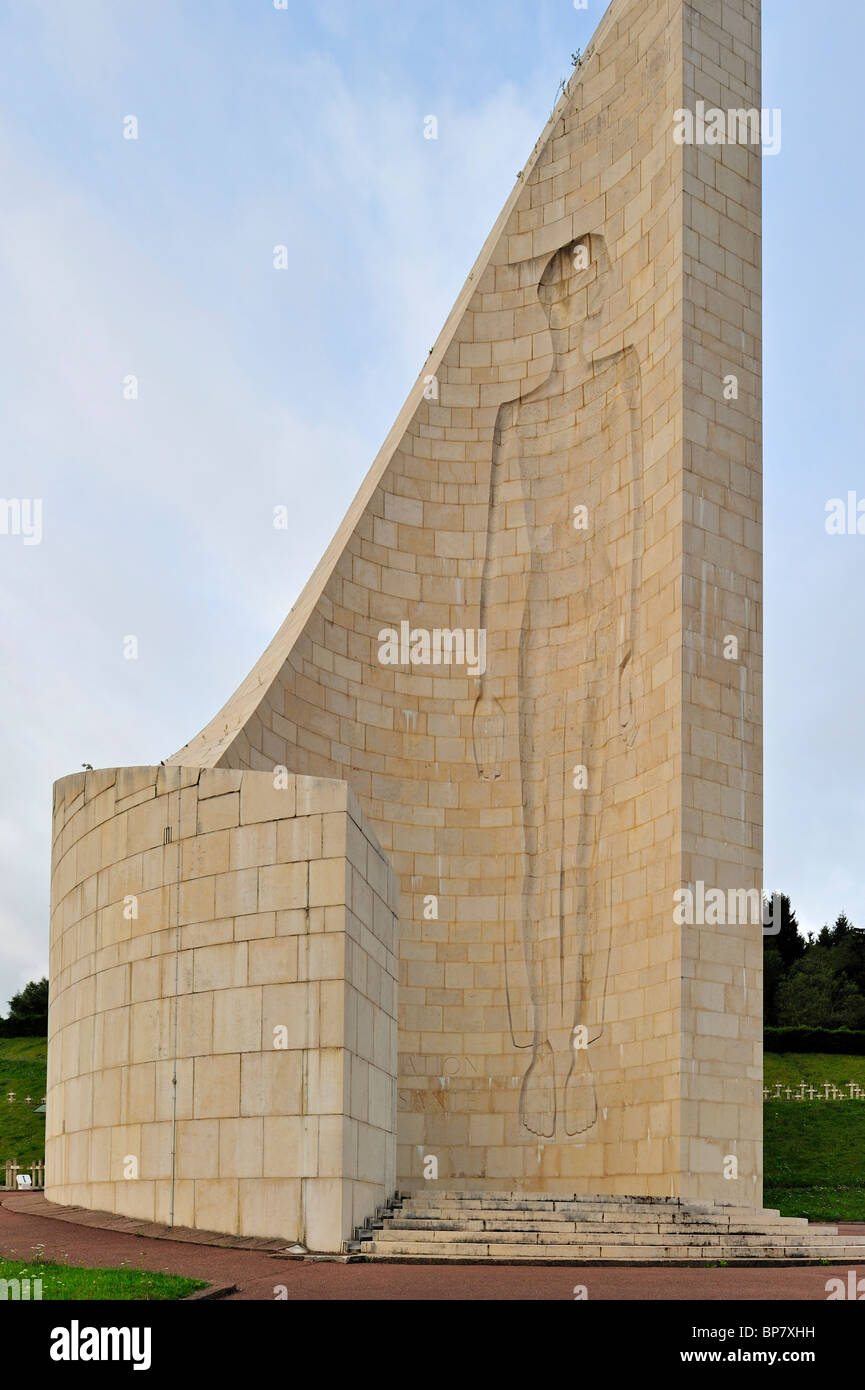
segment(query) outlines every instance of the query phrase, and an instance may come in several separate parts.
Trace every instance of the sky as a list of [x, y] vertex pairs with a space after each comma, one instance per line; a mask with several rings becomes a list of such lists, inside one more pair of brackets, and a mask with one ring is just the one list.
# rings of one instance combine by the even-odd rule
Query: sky
[[[0, 1003], [47, 969], [51, 782], [82, 767], [158, 764], [203, 727], [247, 674], [302, 589], [381, 445], [554, 104], [575, 50], [586, 46], [606, 7], [598, 0], [578, 11], [569, 0], [291, 0], [279, 11], [272, 0], [5, 0], [0, 26], [0, 497], [42, 499], [41, 539], [0, 534]], [[862, 604], [865, 536], [826, 534], [826, 501], [865, 489], [861, 403], [865, 378], [861, 57], [865, 44], [865, 5], [837, 0], [829, 15], [804, 0], [764, 0], [764, 105], [782, 110], [783, 149], [764, 161], [765, 373], [765, 889], [789, 893], [804, 929], [816, 929], [842, 911], [865, 927], [865, 740], [860, 733], [865, 671]], [[274, 507], [288, 507], [289, 530], [274, 530]], [[274, 269], [274, 246], [287, 247], [288, 271]], [[423, 139], [426, 116], [437, 116], [438, 140]]]

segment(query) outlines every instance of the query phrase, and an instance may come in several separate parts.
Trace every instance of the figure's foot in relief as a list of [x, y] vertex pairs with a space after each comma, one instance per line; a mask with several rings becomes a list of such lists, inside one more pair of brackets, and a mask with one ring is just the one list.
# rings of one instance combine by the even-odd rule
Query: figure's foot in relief
[[567, 1135], [573, 1137], [586, 1132], [596, 1123], [598, 1111], [594, 1079], [588, 1059], [587, 1049], [572, 1049], [570, 1066], [565, 1083], [564, 1092], [564, 1122]]
[[555, 1135], [556, 1111], [555, 1075], [553, 1052], [549, 1042], [544, 1042], [535, 1054], [524, 1077], [521, 1090], [519, 1111], [521, 1123], [530, 1132], [542, 1138], [551, 1138]]

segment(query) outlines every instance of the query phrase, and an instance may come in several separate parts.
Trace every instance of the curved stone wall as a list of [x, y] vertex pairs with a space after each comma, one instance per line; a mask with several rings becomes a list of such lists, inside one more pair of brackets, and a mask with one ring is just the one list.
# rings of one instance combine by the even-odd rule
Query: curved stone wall
[[87, 772], [65, 778], [55, 786], [46, 1167], [48, 1199], [177, 1225], [300, 1241], [317, 1250], [337, 1250], [392, 1192], [395, 1179], [395, 879], [345, 783], [237, 772], [160, 767]]

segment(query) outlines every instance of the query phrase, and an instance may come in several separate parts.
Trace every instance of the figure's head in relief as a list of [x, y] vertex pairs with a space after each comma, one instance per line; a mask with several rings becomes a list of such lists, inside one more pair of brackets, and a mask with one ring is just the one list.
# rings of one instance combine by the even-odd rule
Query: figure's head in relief
[[538, 287], [538, 295], [547, 317], [557, 357], [577, 351], [590, 362], [599, 346], [605, 309], [612, 291], [612, 269], [604, 237], [590, 232], [559, 250], [548, 263]]

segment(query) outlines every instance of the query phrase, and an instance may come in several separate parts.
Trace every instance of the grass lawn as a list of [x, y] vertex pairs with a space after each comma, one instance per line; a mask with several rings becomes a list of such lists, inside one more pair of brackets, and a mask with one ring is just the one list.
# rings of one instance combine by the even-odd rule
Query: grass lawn
[[[787, 1084], [796, 1089], [803, 1080], [808, 1085], [821, 1086], [826, 1080], [842, 1088], [852, 1081], [865, 1088], [865, 1056], [790, 1053], [780, 1054], [767, 1052], [764, 1056], [764, 1084], [772, 1089], [779, 1080], [785, 1088]], [[865, 1108], [865, 1101], [853, 1103], [860, 1104]]]
[[[865, 1221], [865, 1100], [847, 1100], [841, 1101], [769, 1101], [764, 1104], [764, 1205], [786, 1215], [826, 1221]], [[796, 1089], [801, 1081], [816, 1087], [827, 1080], [842, 1089], [850, 1080], [865, 1087], [865, 1057], [821, 1054], [766, 1054], [764, 1060], [765, 1085], [773, 1087], [777, 1080]]]
[[[43, 1159], [45, 1152], [45, 1115], [34, 1113], [46, 1092], [47, 1038], [22, 1038], [18, 1039], [0, 1039], [0, 1164], [16, 1159], [22, 1165]], [[9, 1091], [15, 1092], [16, 1100], [10, 1103], [7, 1098]], [[28, 1094], [32, 1098], [30, 1106], [24, 1103]]]
[[148, 1301], [181, 1299], [207, 1286], [206, 1282], [160, 1273], [123, 1268], [111, 1269], [91, 1269], [44, 1261], [25, 1262], [0, 1259], [0, 1280], [30, 1279], [30, 1300], [35, 1298], [34, 1280], [41, 1279], [41, 1301], [81, 1300]]

